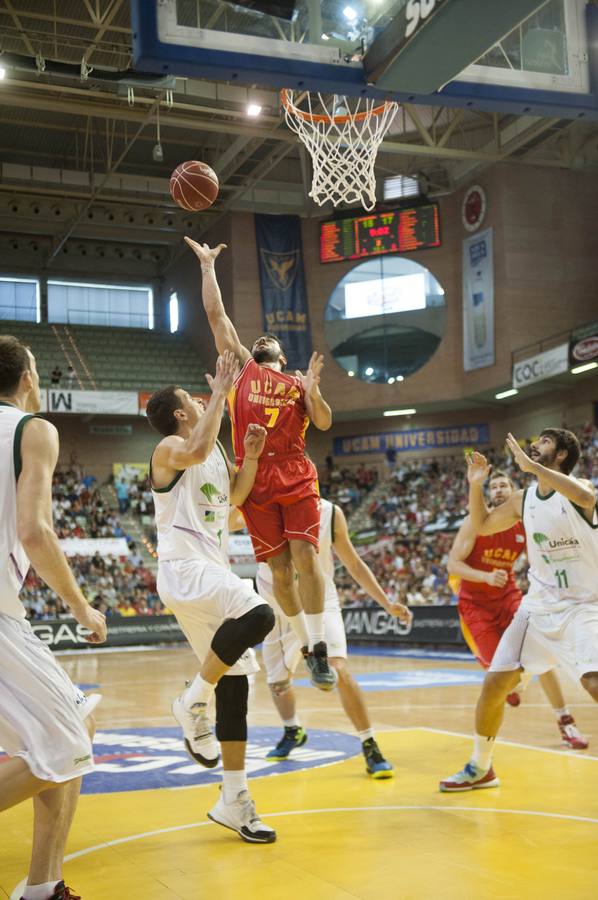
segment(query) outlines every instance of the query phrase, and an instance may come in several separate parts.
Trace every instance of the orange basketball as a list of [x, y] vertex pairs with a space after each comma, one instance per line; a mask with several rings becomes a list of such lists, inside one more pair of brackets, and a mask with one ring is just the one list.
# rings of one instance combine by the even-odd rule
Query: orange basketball
[[217, 198], [219, 190], [219, 183], [217, 175], [209, 165], [198, 161], [188, 161], [179, 164], [173, 172], [170, 179], [170, 192], [173, 199], [179, 206], [188, 211], [201, 211], [211, 206]]

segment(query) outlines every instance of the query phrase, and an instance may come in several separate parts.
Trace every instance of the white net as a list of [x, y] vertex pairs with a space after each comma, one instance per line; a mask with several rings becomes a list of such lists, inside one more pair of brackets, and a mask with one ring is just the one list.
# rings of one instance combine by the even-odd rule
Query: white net
[[374, 168], [378, 149], [398, 110], [398, 103], [377, 101], [366, 98], [355, 98], [337, 95], [302, 94], [300, 108], [292, 90], [283, 90], [281, 95], [286, 121], [290, 128], [295, 131], [309, 152], [313, 166], [312, 186], [309, 195], [319, 206], [330, 201], [336, 206], [342, 202], [359, 204], [370, 211], [376, 203], [376, 182]]

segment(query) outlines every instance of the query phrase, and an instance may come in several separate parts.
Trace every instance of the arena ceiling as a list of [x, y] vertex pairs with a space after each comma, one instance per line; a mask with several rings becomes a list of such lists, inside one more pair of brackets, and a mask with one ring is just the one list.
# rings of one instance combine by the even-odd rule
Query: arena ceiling
[[[323, 211], [306, 198], [310, 164], [282, 119], [276, 92], [193, 79], [146, 77], [132, 69], [129, 0], [0, 0], [1, 65], [8, 71], [0, 86], [0, 233], [44, 236], [48, 239], [47, 260], [50, 264], [69, 240], [131, 241], [131, 224], [135, 222], [135, 241], [156, 247], [157, 268], [168, 267], [186, 229], [200, 235], [229, 209], [321, 215]], [[378, 157], [377, 174], [419, 175], [430, 197], [450, 193], [496, 162], [559, 168], [593, 169], [598, 168], [598, 129], [596, 123], [405, 104]], [[221, 184], [220, 198], [210, 212], [192, 218], [175, 207], [168, 194], [168, 176], [178, 162], [194, 158], [209, 162], [218, 172]], [[246, 117], [247, 101], [258, 100], [264, 108], [257, 120]], [[163, 160], [154, 158], [159, 123]]]

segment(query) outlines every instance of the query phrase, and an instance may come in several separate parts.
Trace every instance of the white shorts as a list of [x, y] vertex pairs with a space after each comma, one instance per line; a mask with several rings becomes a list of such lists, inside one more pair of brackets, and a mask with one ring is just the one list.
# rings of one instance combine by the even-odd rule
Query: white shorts
[[[280, 612], [279, 607], [273, 607], [276, 615], [274, 627], [264, 640], [262, 650], [267, 682], [271, 684], [286, 681], [293, 675], [301, 658], [301, 649], [299, 640], [293, 631], [286, 616]], [[345, 631], [340, 606], [326, 606], [324, 612], [325, 636], [329, 658], [347, 658], [347, 648]]]
[[9, 756], [22, 758], [28, 765], [33, 775], [42, 780], [61, 783], [94, 771], [91, 740], [78, 708], [81, 701], [81, 694], [57, 662], [49, 648], [35, 636], [28, 621], [0, 614], [0, 744]]
[[[251, 582], [241, 579], [230, 570], [211, 562], [192, 559], [159, 562], [157, 588], [161, 600], [173, 613], [199, 661], [203, 662], [209, 650], [215, 633], [225, 620], [238, 618], [265, 602], [253, 589]], [[250, 647], [228, 671], [228, 675], [250, 675], [260, 670], [255, 654]]]
[[598, 604], [572, 604], [564, 610], [556, 612], [542, 611], [526, 606], [525, 597], [511, 623], [501, 638], [490, 667], [490, 671], [510, 671], [521, 668], [533, 674], [541, 674], [561, 663], [575, 679], [579, 679], [585, 674], [598, 671]]

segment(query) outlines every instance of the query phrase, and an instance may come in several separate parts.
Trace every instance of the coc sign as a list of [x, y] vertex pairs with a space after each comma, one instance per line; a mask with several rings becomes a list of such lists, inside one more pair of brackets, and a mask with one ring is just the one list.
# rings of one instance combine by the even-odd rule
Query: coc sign
[[513, 369], [513, 387], [518, 389], [567, 371], [568, 367], [568, 344], [563, 344], [556, 347], [514, 364]]

